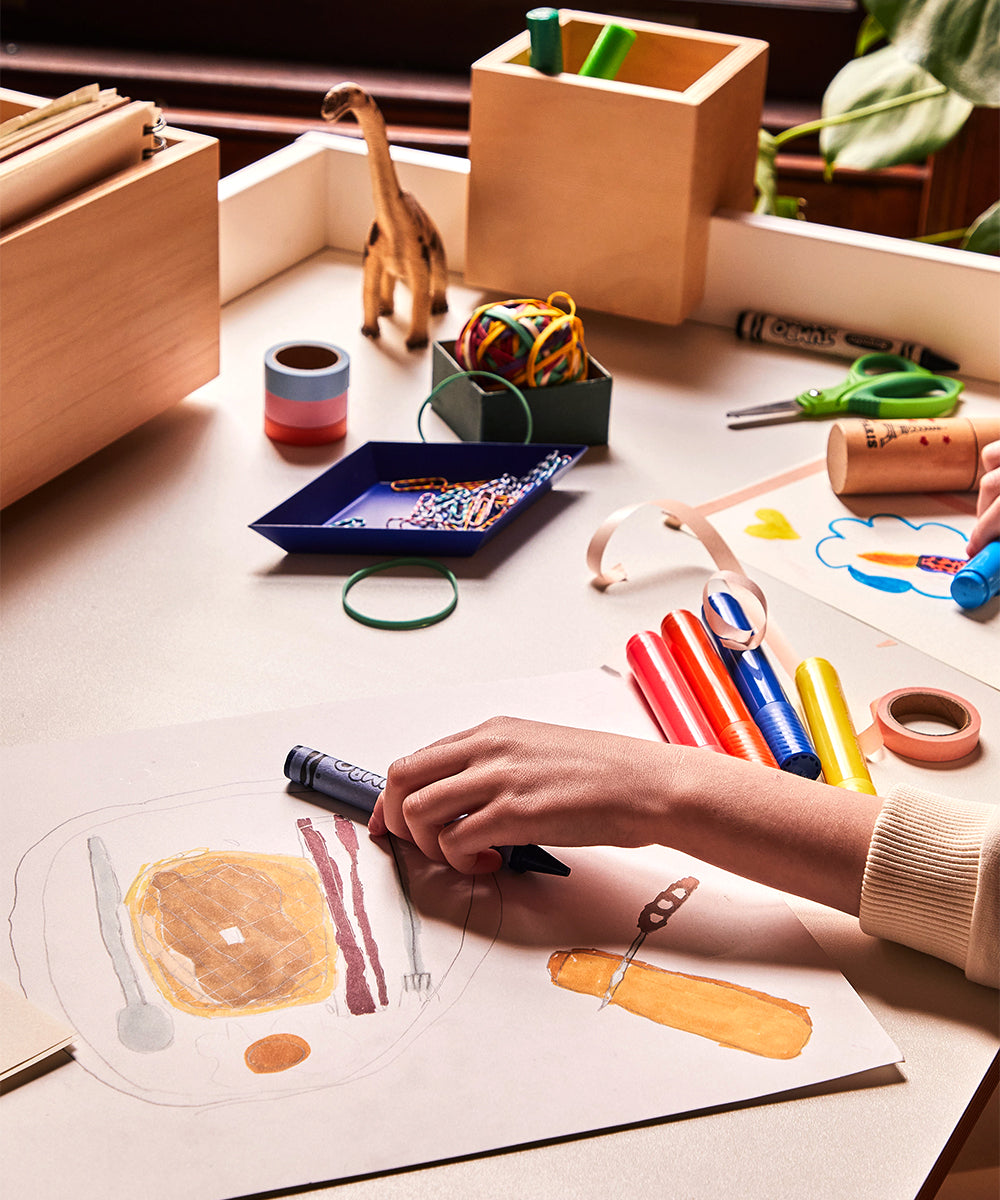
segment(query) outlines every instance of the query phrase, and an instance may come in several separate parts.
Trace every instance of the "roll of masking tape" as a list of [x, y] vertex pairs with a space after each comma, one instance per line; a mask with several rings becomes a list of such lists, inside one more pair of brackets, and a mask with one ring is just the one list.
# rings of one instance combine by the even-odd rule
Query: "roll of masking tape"
[[274, 441], [296, 445], [314, 445], [332, 442], [345, 437], [347, 426], [347, 402], [350, 360], [347, 352], [333, 345], [319, 342], [287, 342], [271, 347], [265, 355], [265, 433]]
[[[951, 693], [931, 688], [917, 690], [904, 688], [890, 692], [870, 705], [875, 724], [859, 737], [867, 752], [870, 744], [876, 740], [894, 753], [914, 760], [928, 762], [949, 762], [966, 756], [977, 747], [982, 722], [979, 713], [970, 703]], [[928, 733], [916, 730], [903, 722], [905, 718], [925, 718], [953, 727], [949, 733]]]

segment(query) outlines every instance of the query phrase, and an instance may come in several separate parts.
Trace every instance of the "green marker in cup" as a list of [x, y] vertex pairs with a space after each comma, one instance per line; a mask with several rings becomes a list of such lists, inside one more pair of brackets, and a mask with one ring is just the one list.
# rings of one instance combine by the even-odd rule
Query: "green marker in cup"
[[560, 73], [563, 68], [561, 29], [558, 10], [551, 7], [539, 7], [528, 11], [526, 20], [530, 34], [530, 66], [544, 73], [552, 75]]
[[612, 23], [603, 28], [579, 71], [581, 76], [611, 80], [615, 78], [627, 53], [636, 39], [636, 33], [620, 25]]

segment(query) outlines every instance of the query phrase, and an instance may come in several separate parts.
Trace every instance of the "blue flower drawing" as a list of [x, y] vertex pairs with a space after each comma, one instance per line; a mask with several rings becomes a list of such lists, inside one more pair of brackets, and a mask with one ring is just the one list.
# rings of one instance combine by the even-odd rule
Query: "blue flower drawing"
[[881, 513], [868, 518], [840, 518], [829, 523], [830, 535], [821, 539], [814, 548], [818, 559], [828, 568], [847, 571], [853, 580], [868, 587], [888, 593], [904, 593], [910, 591], [934, 599], [948, 599], [956, 561], [964, 562], [967, 536], [951, 526], [932, 521], [916, 525], [895, 514]]

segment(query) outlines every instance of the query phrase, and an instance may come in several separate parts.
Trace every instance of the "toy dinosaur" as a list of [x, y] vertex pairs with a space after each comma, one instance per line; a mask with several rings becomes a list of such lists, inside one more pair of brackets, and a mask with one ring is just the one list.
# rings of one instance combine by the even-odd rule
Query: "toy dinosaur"
[[380, 336], [379, 316], [393, 314], [395, 281], [400, 278], [408, 286], [412, 297], [411, 325], [405, 346], [412, 350], [428, 345], [428, 313], [440, 314], [447, 311], [446, 287], [447, 271], [444, 247], [438, 230], [415, 198], [400, 188], [390, 154], [384, 119], [374, 99], [357, 84], [347, 82], [330, 89], [322, 102], [321, 117], [334, 123], [349, 111], [355, 114], [367, 145], [376, 215], [365, 242], [363, 289], [364, 315], [363, 334], [374, 339]]

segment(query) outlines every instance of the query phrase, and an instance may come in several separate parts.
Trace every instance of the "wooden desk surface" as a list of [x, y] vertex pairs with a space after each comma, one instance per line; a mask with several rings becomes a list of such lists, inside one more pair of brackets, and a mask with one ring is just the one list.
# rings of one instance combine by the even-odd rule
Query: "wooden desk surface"
[[[842, 377], [846, 363], [738, 343], [726, 330], [691, 323], [673, 330], [599, 316], [587, 317], [587, 343], [614, 378], [610, 446], [592, 449], [551, 495], [473, 558], [451, 561], [459, 580], [460, 605], [447, 622], [414, 634], [384, 634], [351, 622], [340, 609], [341, 581], [371, 559], [289, 557], [245, 526], [365, 440], [416, 440], [416, 412], [430, 385], [430, 355], [405, 352], [403, 321], [389, 322], [378, 345], [361, 338], [359, 260], [328, 250], [228, 304], [223, 313], [222, 375], [194, 396], [5, 512], [3, 544], [3, 743], [20, 746], [448, 684], [473, 669], [481, 679], [510, 679], [604, 664], [622, 668], [626, 638], [670, 606], [690, 606], [707, 575], [708, 561], [694, 555], [690, 571], [665, 571], [656, 548], [661, 532], [656, 514], [619, 533], [631, 580], [603, 594], [590, 587], [584, 556], [590, 534], [618, 506], [665, 495], [697, 503], [824, 452], [826, 425], [806, 422], [735, 433], [723, 429], [725, 408], [779, 398]], [[796, 900], [792, 906], [906, 1054], [904, 1065], [785, 1099], [338, 1186], [336, 1195], [355, 1197], [684, 1195], [740, 1198], [865, 1195], [902, 1200], [918, 1195], [996, 1057], [996, 994], [966, 982], [954, 968], [863, 936], [847, 917]], [[983, 749], [974, 764], [947, 773], [895, 761], [880, 765], [879, 782], [908, 777], [960, 796], [983, 799], [996, 776], [1000, 694], [903, 644], [875, 651], [884, 634], [774, 581], [761, 581], [791, 643], [834, 660], [850, 695], [873, 696], [906, 682], [945, 688], [972, 700], [983, 716]], [[340, 446], [290, 450], [272, 445], [262, 434], [262, 356], [269, 346], [291, 338], [332, 340], [352, 355], [348, 438]], [[11, 1093], [4, 1101], [11, 1144], [40, 1136], [59, 1154], [59, 1092], [65, 1085], [93, 1096], [91, 1128], [100, 1137], [104, 1089], [67, 1066]], [[434, 336], [453, 337], [479, 295], [457, 284]], [[1000, 402], [995, 386], [972, 383], [965, 411], [989, 411]], [[428, 416], [428, 436], [449, 439], [450, 431]], [[15, 983], [8, 947], [3, 948], [0, 970]], [[3, 897], [9, 910], [12, 871], [4, 870]], [[24, 849], [7, 845], [6, 864]]]

